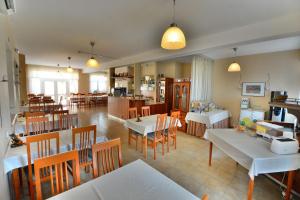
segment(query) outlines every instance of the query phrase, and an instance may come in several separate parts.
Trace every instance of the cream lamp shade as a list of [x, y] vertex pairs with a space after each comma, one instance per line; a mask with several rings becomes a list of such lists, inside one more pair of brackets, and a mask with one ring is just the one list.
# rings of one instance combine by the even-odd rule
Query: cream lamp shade
[[98, 61], [92, 56], [86, 63], [87, 66], [89, 67], [96, 68], [100, 66]]
[[175, 50], [184, 48], [186, 45], [185, 35], [184, 34], [182, 30], [174, 23], [173, 22], [164, 33], [161, 42], [161, 47], [168, 50]]
[[240, 66], [237, 62], [233, 62], [233, 64], [232, 62], [228, 68], [228, 72], [240, 72], [241, 71], [241, 67]]
[[73, 69], [70, 65], [68, 68], [67, 66], [67, 72], [71, 73], [72, 71], [73, 73]]

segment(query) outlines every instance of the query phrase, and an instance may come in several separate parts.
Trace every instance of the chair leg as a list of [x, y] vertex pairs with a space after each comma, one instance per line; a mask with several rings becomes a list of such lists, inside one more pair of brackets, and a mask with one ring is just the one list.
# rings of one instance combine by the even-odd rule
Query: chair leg
[[162, 156], [164, 156], [164, 138], [162, 141]]
[[169, 135], [168, 137], [167, 142], [167, 152], [169, 153], [170, 139]]
[[130, 139], [131, 135], [129, 134], [131, 134], [129, 129], [128, 131], [128, 142], [129, 146], [131, 143]]
[[154, 143], [154, 160], [156, 160], [156, 143]]
[[138, 136], [136, 136], [136, 150], [137, 152], [138, 142]]
[[177, 139], [175, 134], [173, 141], [175, 145], [175, 149], [176, 149]]

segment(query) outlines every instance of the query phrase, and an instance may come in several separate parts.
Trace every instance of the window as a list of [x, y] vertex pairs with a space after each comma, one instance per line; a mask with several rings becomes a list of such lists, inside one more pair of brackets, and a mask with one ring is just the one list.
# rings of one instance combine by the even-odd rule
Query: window
[[107, 92], [108, 88], [108, 82], [107, 75], [105, 74], [91, 74], [90, 77], [90, 92]]
[[28, 93], [32, 93], [37, 94], [43, 93], [48, 96], [52, 96], [57, 102], [60, 98], [61, 95], [65, 98], [71, 93], [78, 93], [78, 72], [76, 71], [72, 73], [67, 72], [63, 69], [54, 68], [29, 65], [27, 70], [29, 87], [28, 88]]

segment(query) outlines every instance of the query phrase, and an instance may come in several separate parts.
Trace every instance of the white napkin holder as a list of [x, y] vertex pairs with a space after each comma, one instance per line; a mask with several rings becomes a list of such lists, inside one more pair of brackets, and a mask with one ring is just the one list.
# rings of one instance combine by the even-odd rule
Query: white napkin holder
[[283, 155], [286, 154], [291, 154], [298, 153], [299, 147], [299, 143], [297, 139], [285, 138], [273, 138], [271, 145], [271, 151], [274, 153]]

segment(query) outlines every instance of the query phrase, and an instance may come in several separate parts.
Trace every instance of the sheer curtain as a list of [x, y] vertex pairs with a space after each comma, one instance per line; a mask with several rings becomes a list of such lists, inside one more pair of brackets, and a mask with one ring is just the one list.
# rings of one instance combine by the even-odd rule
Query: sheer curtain
[[202, 56], [197, 55], [193, 57], [192, 66], [192, 71], [191, 76], [192, 74], [191, 89], [191, 101], [210, 101], [212, 97], [212, 74], [213, 60], [210, 59]]

